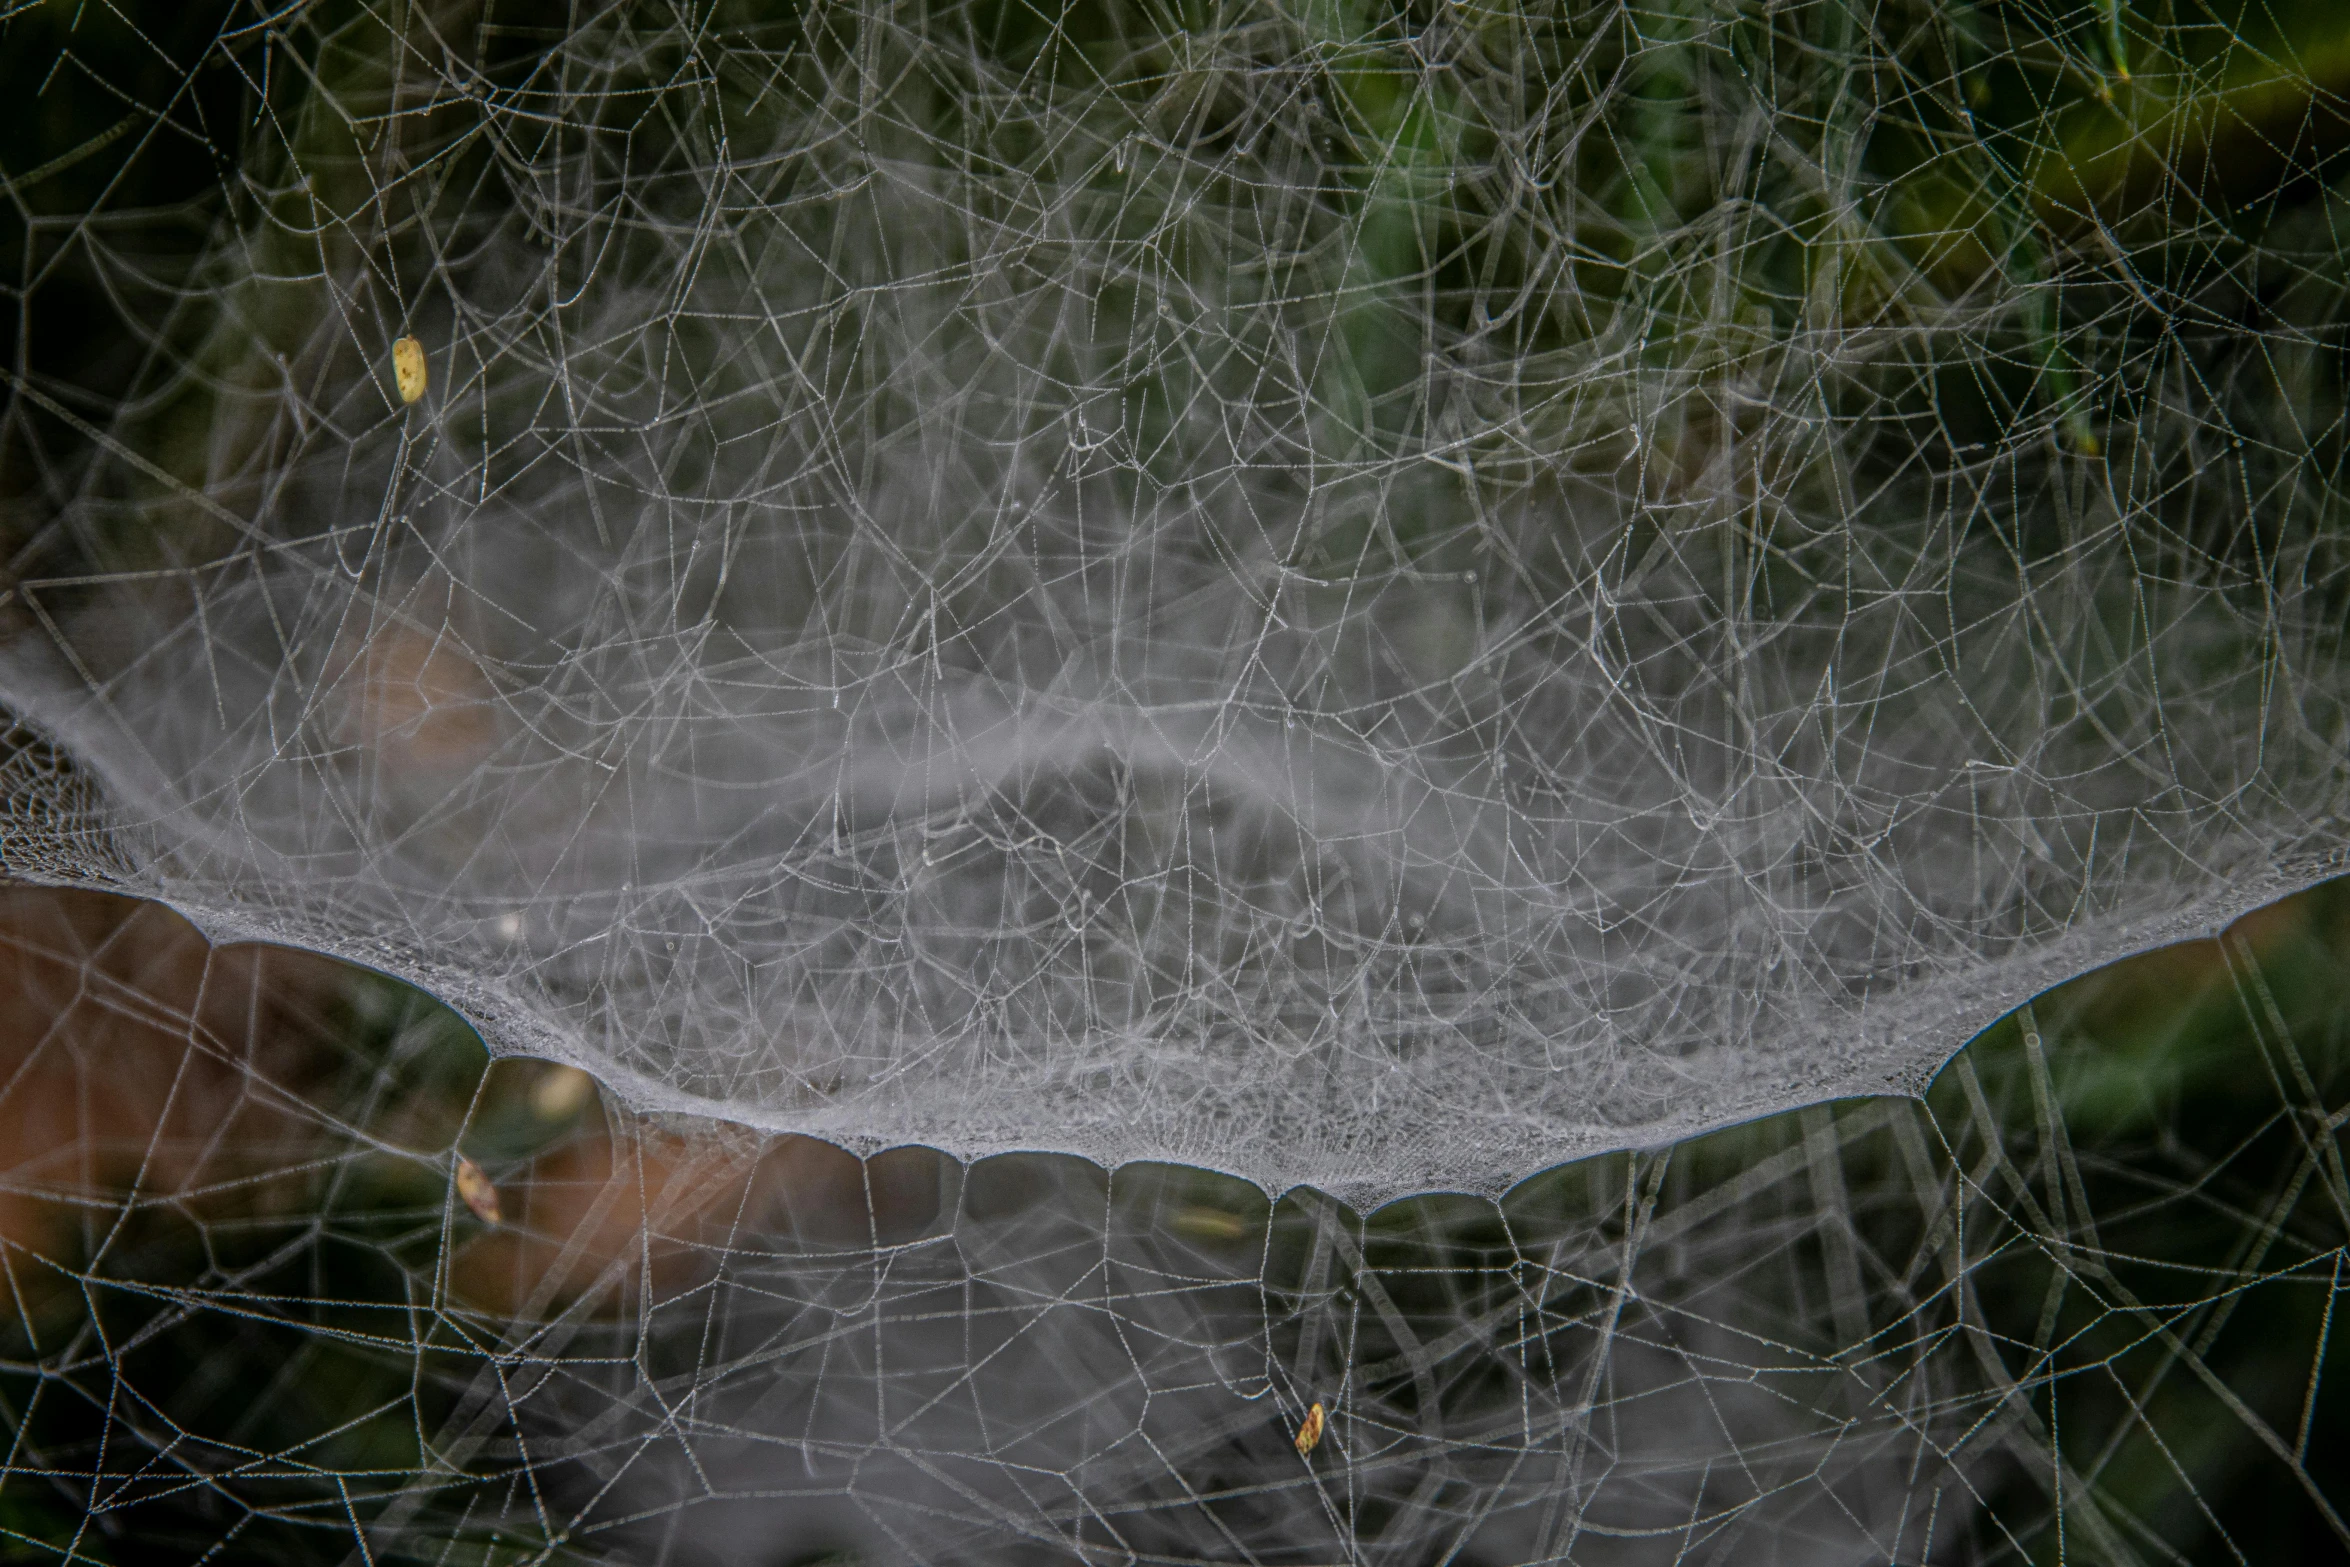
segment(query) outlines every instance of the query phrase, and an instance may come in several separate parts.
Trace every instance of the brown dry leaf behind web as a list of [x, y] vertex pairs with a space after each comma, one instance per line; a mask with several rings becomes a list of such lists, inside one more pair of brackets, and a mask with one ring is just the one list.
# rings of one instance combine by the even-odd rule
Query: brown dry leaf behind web
[[459, 1310], [523, 1318], [568, 1311], [616, 1315], [695, 1286], [729, 1242], [747, 1235], [788, 1235], [805, 1244], [857, 1246], [919, 1234], [938, 1218], [947, 1160], [926, 1150], [901, 1150], [866, 1161], [809, 1138], [768, 1136], [710, 1121], [671, 1124], [612, 1107], [578, 1069], [518, 1059], [493, 1063], [436, 1004], [405, 991], [404, 1046], [356, 1001], [387, 982], [324, 957], [254, 944], [215, 946], [170, 909], [110, 894], [0, 885], [0, 1247], [19, 1285], [62, 1305], [123, 1223], [140, 1219], [206, 1224], [316, 1212], [339, 1175], [380, 1203], [437, 1214], [454, 1173], [468, 1206], [494, 1228], [450, 1231], [419, 1292]]
[[340, 981], [340, 964], [256, 947], [215, 949], [182, 919], [157, 906], [91, 893], [0, 887], [0, 1239], [11, 1251], [56, 1260], [94, 1240], [133, 1204], [185, 1199], [200, 1206], [218, 1200], [263, 1207], [307, 1201], [297, 1187], [276, 1177], [301, 1165], [316, 1129], [296, 1107], [313, 1059], [322, 1007]]
[[337, 652], [328, 684], [338, 691], [342, 709], [338, 738], [371, 751], [386, 764], [405, 771], [465, 772], [485, 760], [500, 738], [494, 690], [484, 668], [451, 627], [429, 629], [395, 620], [348, 640]]
[[601, 1316], [630, 1316], [644, 1299], [666, 1300], [702, 1285], [728, 1248], [785, 1238], [804, 1246], [855, 1248], [904, 1241], [927, 1232], [941, 1217], [949, 1160], [927, 1149], [897, 1149], [865, 1161], [818, 1140], [795, 1136], [774, 1137], [714, 1122], [683, 1130], [649, 1118], [607, 1114], [605, 1124], [553, 1145], [499, 1182], [504, 1222], [463, 1247], [450, 1262], [450, 1285], [458, 1301], [499, 1316], [523, 1320], [578, 1310]]

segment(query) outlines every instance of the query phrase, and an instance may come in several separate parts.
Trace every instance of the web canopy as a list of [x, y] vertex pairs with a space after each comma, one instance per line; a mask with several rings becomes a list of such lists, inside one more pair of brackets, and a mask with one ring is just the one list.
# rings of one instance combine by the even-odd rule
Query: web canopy
[[312, 947], [413, 979], [457, 1006], [497, 1049], [582, 1063], [628, 1098], [841, 1141], [1166, 1159], [1367, 1197], [1443, 1185], [1490, 1192], [1543, 1165], [1841, 1095], [1918, 1089], [1957, 1046], [2026, 996], [2118, 954], [2203, 930], [2337, 866], [2344, 846], [2342, 168], [2350, 31], [2323, 10], [1791, 5], [855, 4], [795, 7], [352, 5], [202, 12], [164, 28], [49, 5], [10, 12], [8, 49], [56, 68], [28, 102], [113, 106], [10, 185], [15, 300], [0, 701], [23, 726], [8, 763], [7, 868], [18, 877], [158, 896], [213, 933]]

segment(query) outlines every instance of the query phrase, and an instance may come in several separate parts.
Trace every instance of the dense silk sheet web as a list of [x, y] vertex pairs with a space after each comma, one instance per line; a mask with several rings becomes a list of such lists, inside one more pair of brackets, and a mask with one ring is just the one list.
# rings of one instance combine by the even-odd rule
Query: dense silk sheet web
[[2140, 14], [2131, 7], [1216, 5], [1173, 11], [1008, 0], [967, 6], [221, 6], [162, 21], [48, 5], [9, 13], [35, 166], [11, 186], [18, 314], [6, 420], [12, 548], [0, 594], [0, 700], [23, 727], [9, 779], [8, 867], [22, 878], [148, 893], [213, 931], [336, 953], [425, 984], [506, 1050], [582, 1063], [638, 1107], [690, 1107], [845, 1144], [1169, 1159], [1374, 1198], [1439, 1185], [1493, 1192], [1540, 1166], [1845, 1094], [1917, 1090], [1958, 1045], [2033, 992], [2118, 954], [2196, 933], [2330, 870], [2343, 848], [2342, 140], [2350, 39], [2331, 10]]
[[[94, 1562], [789, 1563], [2149, 1563], [2329, 1560], [2343, 1548], [2346, 921], [2337, 888], [2345, 831], [2344, 349], [2350, 21], [2324, 0], [1813, 0], [298, 1], [0, 6], [0, 1108], [0, 1558]], [[2098, 964], [2222, 928], [2083, 987]]]

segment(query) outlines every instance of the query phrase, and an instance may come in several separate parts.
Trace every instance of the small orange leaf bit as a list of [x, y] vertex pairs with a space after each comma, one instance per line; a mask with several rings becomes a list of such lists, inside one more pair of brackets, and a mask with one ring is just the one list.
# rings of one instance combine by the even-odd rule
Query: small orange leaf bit
[[457, 1193], [476, 1217], [486, 1225], [496, 1227], [502, 1220], [497, 1188], [480, 1167], [467, 1157], [459, 1155], [456, 1162], [455, 1183]]

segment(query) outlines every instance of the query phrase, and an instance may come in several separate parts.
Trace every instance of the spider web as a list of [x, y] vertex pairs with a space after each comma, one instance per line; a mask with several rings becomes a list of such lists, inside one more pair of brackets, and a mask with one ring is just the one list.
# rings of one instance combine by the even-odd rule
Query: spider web
[[[695, 1108], [844, 1144], [1169, 1159], [1371, 1199], [1441, 1185], [1493, 1193], [1534, 1168], [1844, 1094], [1917, 1090], [1966, 1038], [2058, 979], [2224, 920], [2329, 871], [2343, 849], [2341, 195], [2349, 41], [2331, 15], [2071, 8], [1119, 6], [996, 2], [949, 8], [365, 5], [195, 9], [166, 29], [102, 7], [20, 6], [6, 20], [36, 165], [13, 177], [16, 331], [6, 428], [13, 524], [0, 697], [31, 737], [7, 863], [21, 878], [157, 896], [213, 934], [327, 951], [418, 981], [511, 1051], [581, 1063], [641, 1108]], [[414, 337], [431, 385], [404, 403], [390, 361]]]
[[[13, 1299], [0, 1381], [12, 1441], [0, 1478], [0, 1536], [17, 1559], [407, 1562], [1929, 1562], [2317, 1560], [2342, 1549], [2349, 1411], [2335, 1314], [2350, 1205], [2335, 1135], [2350, 1105], [2341, 990], [2350, 977], [2350, 902], [2339, 886], [2044, 1001], [1961, 1054], [1929, 1094], [1814, 1107], [1654, 1151], [1582, 1160], [1492, 1197], [1416, 1197], [1364, 1213], [1304, 1188], [1281, 1197], [1203, 1170], [1027, 1154], [964, 1163], [918, 1147], [858, 1159], [820, 1140], [625, 1110], [574, 1068], [487, 1056], [462, 1022], [418, 992], [306, 953], [208, 943], [159, 905], [86, 893], [0, 893], [9, 1064], [0, 1229]], [[485, 1225], [460, 1194], [458, 1159], [476, 1161], [503, 1211]], [[1314, 1407], [1327, 1415], [1310, 1453], [1294, 1437]]]
[[[2316, 1559], [2342, 1551], [2343, 1012], [2350, 920], [2331, 875], [2342, 861], [2345, 23], [2323, 5], [1190, 4], [75, 4], [0, 7], [7, 406], [0, 423], [0, 899], [0, 1559], [404, 1562], [2150, 1562]], [[393, 344], [414, 338], [430, 384], [405, 401]]]

